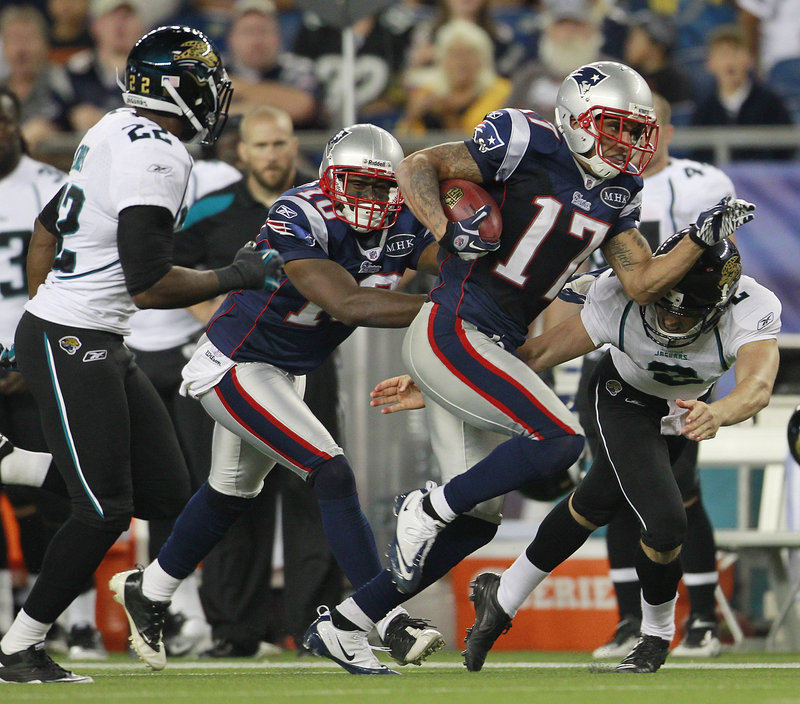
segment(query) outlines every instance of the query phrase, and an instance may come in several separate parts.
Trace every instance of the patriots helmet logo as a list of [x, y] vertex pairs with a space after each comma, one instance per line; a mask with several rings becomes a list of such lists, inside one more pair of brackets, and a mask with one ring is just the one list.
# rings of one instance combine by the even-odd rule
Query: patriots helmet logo
[[576, 82], [581, 98], [585, 95], [589, 89], [597, 85], [603, 81], [609, 78], [609, 75], [593, 66], [584, 66], [570, 74], [570, 78]]

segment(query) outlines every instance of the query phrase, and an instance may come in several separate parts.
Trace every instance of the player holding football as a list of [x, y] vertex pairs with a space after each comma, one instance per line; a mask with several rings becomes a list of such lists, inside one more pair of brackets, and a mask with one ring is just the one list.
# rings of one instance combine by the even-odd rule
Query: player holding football
[[[721, 425], [731, 425], [750, 418], [768, 403], [777, 371], [781, 304], [773, 293], [742, 273], [739, 253], [732, 241], [726, 240], [705, 251], [683, 279], [655, 304], [639, 307], [626, 295], [619, 279], [609, 270], [597, 278], [587, 275], [566, 286], [585, 300], [583, 310], [520, 348], [520, 356], [537, 372], [609, 343], [611, 347], [595, 369], [591, 382], [592, 407], [602, 448], [584, 479], [573, 493], [554, 508], [543, 521], [533, 542], [502, 576], [484, 572], [471, 584], [476, 613], [474, 626], [467, 631], [465, 661], [468, 670], [480, 670], [493, 643], [510, 626], [511, 620], [529, 594], [555, 567], [572, 555], [598, 526], [606, 524], [621, 508], [632, 508], [640, 524], [641, 542], [634, 561], [642, 587], [642, 626], [637, 642], [617, 668], [618, 672], [648, 673], [657, 671], [666, 658], [675, 629], [674, 619], [681, 565], [676, 557], [687, 531], [687, 517], [673, 464], [689, 447], [714, 436]], [[390, 412], [422, 406], [421, 396], [406, 376], [387, 380], [375, 387], [373, 405], [391, 404]], [[737, 386], [727, 395], [713, 402], [706, 402], [713, 382], [734, 365]], [[685, 235], [682, 231], [665, 242], [655, 253], [662, 257]], [[666, 570], [655, 569], [647, 545], [657, 545], [656, 554]]]
[[160, 27], [141, 38], [129, 53], [123, 99], [127, 106], [107, 113], [84, 137], [76, 151], [67, 183], [37, 216], [26, 260], [30, 298], [16, 331], [16, 360], [38, 406], [47, 444], [69, 491], [73, 511], [48, 546], [39, 576], [18, 615], [0, 643], [0, 682], [84, 682], [92, 680], [59, 667], [44, 651], [44, 639], [53, 622], [75, 598], [134, 515], [145, 519], [174, 517], [188, 498], [188, 474], [166, 408], [122, 341], [130, 318], [138, 308], [184, 307], [236, 288], [275, 287], [282, 263], [275, 251], [242, 248], [231, 265], [216, 270], [198, 271], [172, 266], [173, 227], [181, 218], [181, 206], [193, 160], [182, 142], [197, 139], [212, 144], [224, 122], [231, 86], [218, 51], [203, 33], [187, 27]]
[[[751, 218], [754, 206], [743, 201], [723, 202], [701, 214], [693, 231], [664, 257], [656, 258], [636, 226], [641, 205], [641, 174], [655, 151], [658, 131], [650, 88], [634, 70], [615, 62], [599, 62], [579, 68], [564, 80], [558, 94], [555, 125], [530, 111], [507, 109], [489, 113], [469, 141], [434, 146], [407, 157], [398, 170], [398, 183], [412, 210], [437, 238], [442, 248], [439, 280], [404, 338], [403, 356], [408, 370], [429, 402], [432, 443], [446, 485], [412, 491], [396, 499], [397, 529], [389, 554], [391, 567], [329, 613], [322, 613], [307, 632], [306, 643], [344, 666], [347, 657], [372, 658], [374, 673], [382, 667], [370, 652], [334, 652], [334, 642], [353, 632], [369, 630], [385, 613], [443, 575], [464, 557], [490, 541], [496, 531], [504, 494], [534, 479], [561, 471], [575, 462], [583, 447], [581, 428], [561, 401], [515, 353], [525, 341], [529, 325], [554, 297], [577, 267], [599, 247], [631, 298], [644, 306], [662, 297], [707, 248], [727, 237]], [[482, 242], [477, 227], [487, 212], [449, 224], [439, 200], [439, 181], [458, 177], [482, 184], [500, 205], [504, 230], [498, 243]], [[662, 569], [654, 548], [648, 547], [655, 571]]]
[[[167, 665], [162, 639], [163, 619], [173, 593], [260, 492], [265, 475], [279, 462], [313, 485], [318, 500], [325, 534], [338, 565], [356, 588], [382, 571], [372, 531], [361, 509], [352, 468], [335, 440], [303, 401], [306, 374], [319, 366], [357, 327], [407, 327], [426, 298], [394, 291], [407, 267], [435, 274], [437, 246], [426, 229], [402, 203], [394, 173], [403, 156], [402, 147], [388, 132], [370, 124], [358, 124], [343, 129], [328, 141], [321, 164], [320, 179], [285, 192], [272, 206], [257, 241], [260, 246], [276, 247], [285, 262], [285, 273], [276, 292], [235, 291], [229, 295], [216, 311], [183, 374], [184, 390], [197, 399], [216, 422], [209, 480], [191, 498], [158, 556], [146, 569], [117, 573], [109, 584], [128, 615], [134, 649], [153, 670]], [[390, 614], [378, 628], [381, 637], [400, 664], [418, 663], [444, 643], [440, 633], [401, 609]]]

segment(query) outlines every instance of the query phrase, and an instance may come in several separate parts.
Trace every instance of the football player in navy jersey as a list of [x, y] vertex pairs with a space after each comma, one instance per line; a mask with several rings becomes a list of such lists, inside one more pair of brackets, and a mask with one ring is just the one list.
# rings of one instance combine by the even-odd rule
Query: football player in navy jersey
[[[781, 305], [777, 296], [744, 274], [735, 243], [725, 240], [706, 250], [685, 276], [657, 303], [639, 307], [627, 296], [613, 271], [593, 272], [568, 284], [572, 302], [586, 302], [581, 311], [522, 346], [520, 356], [535, 370], [545, 369], [606, 344], [611, 346], [593, 372], [590, 388], [592, 410], [602, 448], [577, 490], [554, 507], [540, 525], [535, 539], [501, 576], [485, 571], [473, 581], [471, 598], [477, 611], [474, 624], [466, 633], [465, 664], [470, 671], [480, 670], [494, 641], [510, 627], [512, 619], [529, 595], [554, 569], [576, 551], [599, 525], [604, 525], [623, 508], [635, 511], [641, 540], [634, 561], [642, 587], [642, 632], [616, 669], [622, 673], [653, 673], [664, 663], [675, 631], [675, 602], [682, 566], [676, 557], [688, 532], [686, 513], [674, 464], [692, 445], [715, 436], [721, 426], [730, 426], [750, 418], [768, 403], [777, 371]], [[373, 406], [390, 404], [385, 413], [422, 407], [422, 396], [407, 375], [382, 381], [373, 392]], [[737, 384], [729, 394], [712, 402], [708, 398], [712, 384], [733, 366]], [[664, 256], [686, 233], [674, 234], [655, 251]]]
[[[428, 400], [433, 448], [446, 484], [409, 492], [396, 500], [397, 528], [389, 553], [391, 567], [310, 626], [306, 639], [318, 641], [319, 624], [332, 623], [338, 635], [367, 630], [389, 610], [443, 575], [462, 558], [490, 541], [497, 529], [504, 494], [535, 479], [562, 471], [577, 460], [584, 442], [580, 426], [563, 403], [517, 355], [532, 321], [555, 297], [569, 276], [598, 247], [616, 272], [628, 296], [644, 306], [656, 300], [679, 280], [706, 248], [731, 235], [737, 227], [752, 218], [753, 205], [739, 200], [725, 201], [701, 214], [693, 231], [664, 257], [655, 258], [637, 227], [641, 203], [642, 173], [656, 149], [658, 128], [650, 89], [637, 72], [617, 62], [598, 62], [579, 68], [564, 80], [559, 90], [554, 124], [529, 110], [507, 109], [491, 112], [476, 128], [472, 139], [435, 146], [408, 156], [397, 170], [398, 183], [412, 210], [440, 244], [440, 276], [427, 301], [405, 335], [403, 356], [407, 369]], [[499, 242], [489, 243], [480, 238], [479, 227], [490, 206], [459, 222], [448, 222], [439, 199], [439, 181], [458, 178], [482, 184], [498, 202], [504, 227]]]
[[[258, 239], [259, 245], [277, 249], [285, 262], [285, 275], [275, 292], [238, 291], [230, 294], [216, 311], [183, 374], [185, 392], [198, 399], [216, 422], [210, 478], [188, 503], [158, 556], [146, 569], [122, 572], [112, 578], [111, 587], [125, 607], [131, 625], [133, 647], [152, 669], [162, 669], [166, 662], [161, 636], [163, 617], [172, 595], [262, 488], [264, 477], [279, 462], [311, 483], [317, 495], [326, 538], [342, 570], [356, 588], [382, 571], [372, 531], [361, 509], [352, 468], [334, 439], [303, 401], [304, 375], [319, 366], [356, 327], [406, 327], [419, 311], [425, 297], [394, 291], [407, 268], [436, 273], [438, 247], [426, 227], [403, 205], [394, 174], [403, 157], [402, 147], [388, 132], [370, 124], [358, 124], [343, 129], [328, 141], [320, 168], [320, 180], [289, 190], [273, 203]], [[397, 609], [378, 628], [379, 634], [400, 664], [417, 663], [444, 644], [439, 631]], [[358, 657], [347, 664], [356, 671], [365, 665]]]

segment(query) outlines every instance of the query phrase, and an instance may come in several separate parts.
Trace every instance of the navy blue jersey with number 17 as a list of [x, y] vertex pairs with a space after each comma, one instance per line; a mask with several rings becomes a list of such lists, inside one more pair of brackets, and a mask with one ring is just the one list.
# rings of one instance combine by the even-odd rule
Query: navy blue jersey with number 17
[[[259, 249], [275, 248], [286, 262], [302, 259], [330, 259], [345, 268], [362, 287], [395, 289], [407, 268], [416, 269], [421, 252], [434, 240], [430, 233], [404, 205], [393, 227], [361, 235], [333, 214], [333, 204], [314, 181], [284, 193], [273, 205], [257, 240]], [[218, 349], [237, 362], [253, 361], [270, 363], [293, 374], [305, 374], [317, 367], [355, 329], [334, 319], [319, 306], [307, 300], [285, 276], [276, 292], [249, 290], [232, 292], [223, 302], [207, 328], [207, 335]]]
[[489, 334], [498, 336], [506, 348], [515, 349], [524, 342], [530, 324], [558, 293], [566, 280], [593, 251], [619, 233], [637, 226], [641, 202], [642, 179], [627, 172], [603, 181], [585, 174], [578, 166], [556, 127], [529, 110], [506, 109], [488, 113], [466, 145], [481, 171], [484, 186], [499, 205], [504, 224], [499, 250], [472, 261], [466, 261], [455, 255], [442, 254], [440, 278], [430, 295], [432, 300]]

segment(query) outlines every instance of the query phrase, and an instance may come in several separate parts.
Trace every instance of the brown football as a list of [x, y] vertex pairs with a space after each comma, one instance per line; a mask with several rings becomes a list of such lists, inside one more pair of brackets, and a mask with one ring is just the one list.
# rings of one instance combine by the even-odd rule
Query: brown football
[[502, 231], [502, 219], [499, 207], [489, 193], [476, 183], [466, 180], [456, 179], [441, 181], [440, 186], [440, 196], [443, 208], [448, 220], [454, 222], [470, 217], [483, 205], [491, 205], [491, 211], [489, 215], [479, 226], [480, 238], [487, 242], [495, 242], [500, 239]]

